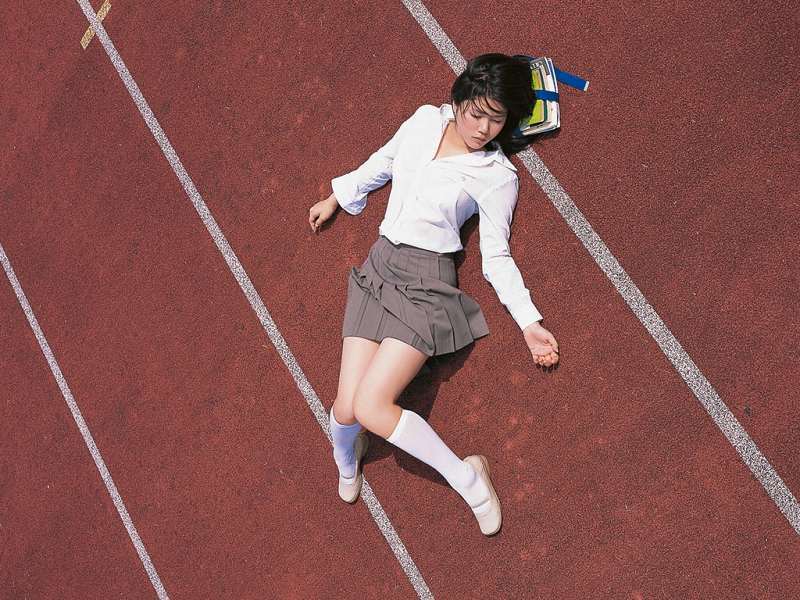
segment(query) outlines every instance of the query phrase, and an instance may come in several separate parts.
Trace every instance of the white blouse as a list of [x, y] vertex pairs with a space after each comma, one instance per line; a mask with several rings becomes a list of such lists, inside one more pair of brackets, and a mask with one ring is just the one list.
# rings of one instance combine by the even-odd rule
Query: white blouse
[[454, 119], [451, 104], [444, 104], [440, 107], [424, 105], [402, 124], [393, 137], [355, 170], [332, 180], [333, 191], [339, 205], [348, 213], [357, 215], [365, 208], [367, 193], [393, 179], [392, 186], [385, 215], [378, 232], [395, 243], [402, 243], [441, 253], [457, 252], [463, 248], [460, 237], [461, 225], [475, 213], [479, 213], [479, 232], [483, 274], [521, 329], [543, 318], [534, 304], [509, 250], [510, 227], [518, 193], [518, 179], [515, 168], [499, 148], [434, 159], [448, 121]]

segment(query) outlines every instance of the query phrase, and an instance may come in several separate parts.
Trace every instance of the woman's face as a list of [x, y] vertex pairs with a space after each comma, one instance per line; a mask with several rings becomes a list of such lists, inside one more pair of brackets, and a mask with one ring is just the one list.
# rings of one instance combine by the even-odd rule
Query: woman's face
[[496, 137], [504, 127], [507, 115], [507, 109], [497, 101], [484, 97], [466, 101], [456, 107], [456, 129], [468, 147], [472, 150], [479, 150]]

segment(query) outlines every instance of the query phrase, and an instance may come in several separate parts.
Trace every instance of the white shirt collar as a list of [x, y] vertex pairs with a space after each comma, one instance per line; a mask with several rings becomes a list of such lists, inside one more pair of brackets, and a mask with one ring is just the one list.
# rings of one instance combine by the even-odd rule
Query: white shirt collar
[[[458, 160], [477, 165], [490, 164], [495, 161], [516, 173], [516, 169], [512, 162], [508, 159], [497, 144], [494, 144], [495, 148], [491, 150], [484, 150], [462, 155], [457, 155]], [[455, 118], [451, 103], [445, 103], [440, 106], [441, 124], [442, 132], [446, 126], [448, 121], [456, 119]]]

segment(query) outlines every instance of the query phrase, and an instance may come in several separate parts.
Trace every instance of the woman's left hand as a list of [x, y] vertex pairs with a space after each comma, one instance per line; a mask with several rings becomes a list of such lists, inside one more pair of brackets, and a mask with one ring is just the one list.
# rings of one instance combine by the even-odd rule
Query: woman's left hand
[[534, 322], [526, 327], [523, 331], [523, 335], [532, 355], [534, 362], [538, 365], [544, 367], [550, 367], [559, 362], [558, 346], [557, 342], [553, 335], [538, 322]]

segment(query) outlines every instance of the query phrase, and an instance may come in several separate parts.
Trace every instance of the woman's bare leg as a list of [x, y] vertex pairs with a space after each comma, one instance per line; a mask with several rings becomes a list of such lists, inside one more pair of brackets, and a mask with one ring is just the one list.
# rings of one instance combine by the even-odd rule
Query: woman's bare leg
[[417, 414], [396, 405], [395, 401], [418, 372], [427, 359], [426, 355], [408, 344], [392, 338], [386, 338], [381, 343], [355, 393], [353, 408], [358, 422], [369, 430], [437, 470], [446, 480], [467, 502], [474, 510], [488, 510], [491, 502], [490, 491], [486, 483], [477, 473], [471, 464], [459, 458], [441, 439], [429, 424]]
[[370, 363], [380, 347], [377, 342], [363, 338], [347, 336], [343, 338], [341, 362], [337, 395], [333, 406], [334, 416], [337, 422], [343, 425], [349, 425], [356, 422], [353, 407], [353, 401], [356, 390]]
[[394, 338], [384, 338], [358, 384], [353, 397], [353, 408], [355, 417], [365, 428], [386, 439], [394, 431], [403, 410], [394, 403], [418, 372], [429, 356], [409, 345]]

